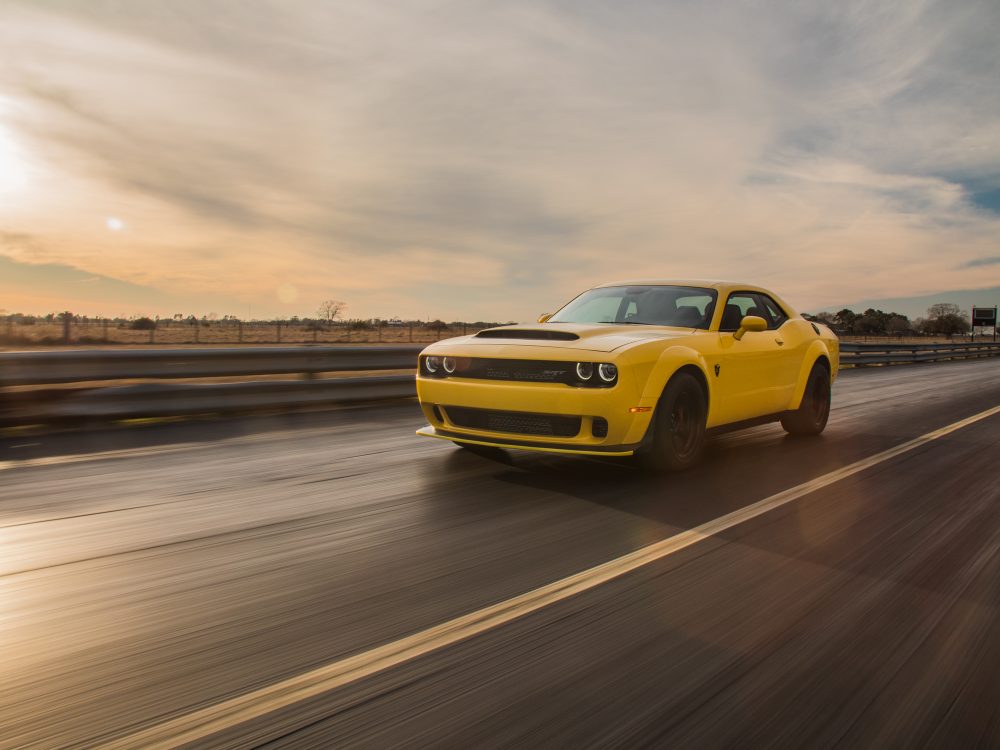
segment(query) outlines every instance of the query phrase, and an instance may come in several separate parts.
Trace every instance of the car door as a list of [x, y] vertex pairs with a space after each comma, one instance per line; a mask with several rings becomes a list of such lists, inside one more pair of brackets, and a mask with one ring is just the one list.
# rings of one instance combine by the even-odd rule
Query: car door
[[[756, 293], [738, 291], [730, 294], [725, 303], [718, 336], [722, 358], [717, 376], [717, 391], [720, 395], [722, 422], [734, 422], [776, 413], [787, 408], [795, 378], [789, 374], [779, 332], [772, 327], [776, 324]], [[733, 336], [745, 315], [758, 315], [768, 322], [769, 329], [761, 332], [747, 332], [739, 341]]]
[[756, 293], [761, 308], [766, 314], [769, 330], [775, 330], [775, 341], [779, 346], [778, 358], [775, 366], [774, 379], [785, 384], [785, 388], [779, 400], [779, 410], [788, 409], [797, 384], [803, 359], [810, 344], [814, 338], [812, 328], [800, 319], [789, 319], [788, 315], [774, 299], [763, 293]]

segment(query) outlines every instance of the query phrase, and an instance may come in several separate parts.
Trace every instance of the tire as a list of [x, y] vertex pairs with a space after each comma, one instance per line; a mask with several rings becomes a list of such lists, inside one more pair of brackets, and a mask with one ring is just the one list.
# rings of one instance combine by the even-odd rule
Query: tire
[[790, 435], [817, 435], [823, 432], [828, 420], [831, 402], [831, 390], [830, 373], [824, 365], [818, 362], [813, 367], [810, 373], [800, 407], [783, 415], [780, 420], [783, 427]]
[[653, 433], [649, 446], [640, 455], [641, 462], [648, 469], [665, 472], [684, 471], [697, 463], [704, 449], [706, 438], [707, 405], [705, 395], [697, 379], [690, 374], [682, 372], [671, 378], [660, 398], [651, 426]]

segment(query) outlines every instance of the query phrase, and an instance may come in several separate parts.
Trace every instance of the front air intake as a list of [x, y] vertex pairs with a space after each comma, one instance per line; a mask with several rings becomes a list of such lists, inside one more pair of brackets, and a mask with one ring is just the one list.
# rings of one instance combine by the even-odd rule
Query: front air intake
[[554, 330], [522, 329], [504, 327], [483, 330], [476, 334], [477, 338], [550, 340], [572, 341], [580, 339], [578, 335], [570, 332]]
[[529, 435], [560, 437], [574, 437], [579, 433], [581, 425], [581, 417], [575, 416], [553, 415], [493, 410], [452, 406], [445, 406], [445, 410], [452, 423], [459, 427]]

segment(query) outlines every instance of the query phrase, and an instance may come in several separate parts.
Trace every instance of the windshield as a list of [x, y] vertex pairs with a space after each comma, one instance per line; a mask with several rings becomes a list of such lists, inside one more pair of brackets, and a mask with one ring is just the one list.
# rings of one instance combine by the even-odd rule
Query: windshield
[[637, 286], [604, 287], [590, 290], [579, 296], [551, 317], [548, 322], [652, 325], [708, 329], [717, 298], [717, 292], [712, 289], [692, 287], [643, 285]]

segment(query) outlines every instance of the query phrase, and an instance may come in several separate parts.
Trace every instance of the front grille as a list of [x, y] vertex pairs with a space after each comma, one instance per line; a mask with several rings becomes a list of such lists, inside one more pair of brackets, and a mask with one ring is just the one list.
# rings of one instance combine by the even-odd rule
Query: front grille
[[463, 371], [456, 373], [462, 377], [495, 380], [575, 384], [576, 380], [573, 371], [573, 363], [525, 360], [497, 359], [482, 358], [469, 360], [468, 367]]
[[559, 437], [574, 437], [580, 432], [581, 417], [501, 411], [463, 407], [447, 406], [445, 410], [451, 422], [458, 426], [468, 428], [520, 434]]

